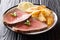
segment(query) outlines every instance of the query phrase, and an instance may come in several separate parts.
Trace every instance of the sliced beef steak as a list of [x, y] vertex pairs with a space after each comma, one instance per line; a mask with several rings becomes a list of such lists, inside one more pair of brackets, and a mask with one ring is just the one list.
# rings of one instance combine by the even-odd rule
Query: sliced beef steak
[[[14, 8], [10, 10], [5, 14], [4, 15], [3, 19], [5, 23], [6, 22], [8, 24], [12, 24], [20, 22], [25, 20], [29, 18], [31, 15], [21, 11], [19, 9], [15, 8]], [[10, 14], [14, 13], [15, 11], [17, 16], [15, 17]]]
[[12, 29], [15, 31], [21, 31], [26, 32], [39, 30], [46, 28], [47, 28], [47, 24], [43, 23], [36, 19], [32, 18], [29, 19], [30, 22], [30, 26], [24, 24], [24, 22], [16, 24]]

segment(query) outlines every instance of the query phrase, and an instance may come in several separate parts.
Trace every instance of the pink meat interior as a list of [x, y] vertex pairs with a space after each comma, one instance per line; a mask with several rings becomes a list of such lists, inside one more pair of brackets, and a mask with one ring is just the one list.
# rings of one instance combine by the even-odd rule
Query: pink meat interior
[[12, 27], [16, 30], [25, 31], [37, 30], [39, 30], [47, 27], [47, 25], [46, 24], [41, 22], [38, 20], [31, 18], [29, 19], [31, 24], [30, 25], [30, 26], [24, 24], [24, 22], [20, 23], [19, 23], [14, 27]]
[[[8, 12], [4, 15], [4, 21], [9, 24], [12, 24], [20, 22], [25, 20], [30, 17], [30, 14], [26, 13], [21, 11], [16, 8]], [[13, 13], [16, 12], [17, 16], [15, 17], [10, 14]]]

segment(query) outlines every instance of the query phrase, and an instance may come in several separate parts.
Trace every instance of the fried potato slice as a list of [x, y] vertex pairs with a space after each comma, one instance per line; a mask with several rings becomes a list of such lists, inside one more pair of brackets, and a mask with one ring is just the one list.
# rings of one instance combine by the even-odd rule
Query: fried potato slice
[[47, 25], [50, 26], [53, 24], [54, 20], [54, 18], [52, 14], [51, 15], [47, 17]]
[[49, 16], [52, 12], [50, 9], [46, 8], [43, 8], [39, 10], [44, 14], [45, 17]]
[[34, 11], [30, 14], [32, 14], [32, 17], [37, 18], [39, 16], [40, 12], [40, 10], [35, 10], [37, 11]]
[[40, 13], [38, 18], [39, 20], [44, 22], [45, 20], [46, 22], [46, 19], [42, 13]]
[[25, 11], [28, 12], [32, 14], [32, 18], [33, 17], [43, 22], [47, 22], [45, 23], [49, 26], [53, 24], [54, 20], [52, 13], [53, 12], [44, 5], [39, 5], [41, 6], [35, 6], [30, 8]]
[[46, 9], [46, 6], [42, 5], [38, 6], [36, 5], [34, 6], [29, 8], [25, 11], [30, 13], [36, 10], [38, 10], [43, 11], [45, 7]]

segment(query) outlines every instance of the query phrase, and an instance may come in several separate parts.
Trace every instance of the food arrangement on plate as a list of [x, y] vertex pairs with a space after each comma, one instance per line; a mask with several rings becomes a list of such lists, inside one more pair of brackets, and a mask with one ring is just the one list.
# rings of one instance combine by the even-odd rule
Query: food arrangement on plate
[[11, 28], [12, 31], [23, 33], [29, 34], [29, 33], [33, 34], [36, 33], [34, 34], [43, 33], [44, 30], [44, 32], [49, 30], [50, 29], [55, 25], [57, 21], [57, 17], [55, 13], [44, 5], [34, 5], [33, 3], [27, 2], [22, 2], [20, 3], [15, 7], [12, 8], [5, 12], [5, 14], [3, 16], [3, 21], [6, 26], [10, 28]]

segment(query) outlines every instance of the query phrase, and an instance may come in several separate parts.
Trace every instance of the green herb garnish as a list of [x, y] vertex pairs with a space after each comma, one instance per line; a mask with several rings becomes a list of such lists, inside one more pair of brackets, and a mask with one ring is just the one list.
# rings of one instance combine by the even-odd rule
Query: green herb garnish
[[30, 21], [28, 20], [26, 20], [24, 24], [28, 25], [29, 26], [30, 25]]
[[11, 14], [12, 16], [16, 17], [17, 15], [17, 13], [15, 12]]

